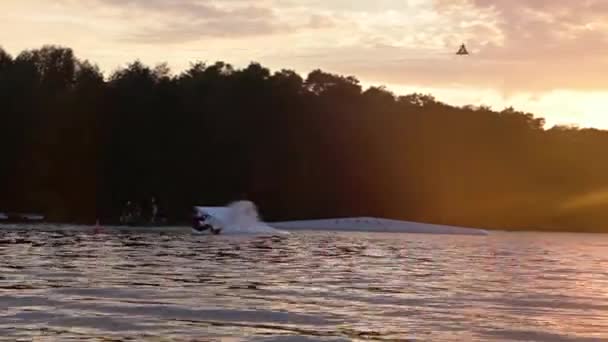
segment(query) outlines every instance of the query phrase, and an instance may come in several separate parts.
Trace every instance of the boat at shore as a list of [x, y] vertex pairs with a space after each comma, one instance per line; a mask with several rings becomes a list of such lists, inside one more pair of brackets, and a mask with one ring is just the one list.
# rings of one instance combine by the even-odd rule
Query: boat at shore
[[45, 216], [40, 214], [30, 213], [0, 213], [0, 223], [35, 223], [44, 222]]

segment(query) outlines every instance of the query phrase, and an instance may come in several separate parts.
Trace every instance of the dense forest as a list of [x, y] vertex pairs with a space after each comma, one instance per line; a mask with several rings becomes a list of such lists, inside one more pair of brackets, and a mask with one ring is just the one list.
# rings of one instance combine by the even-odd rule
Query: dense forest
[[257, 203], [265, 220], [314, 218], [364, 215], [490, 228], [608, 231], [608, 159], [603, 157], [608, 148], [608, 131], [560, 127], [545, 129], [543, 119], [509, 108], [497, 112], [487, 107], [454, 107], [422, 94], [396, 96], [383, 87], [362, 88], [357, 79], [315, 70], [304, 78], [291, 70], [272, 72], [255, 62], [240, 70], [220, 61], [214, 64], [197, 63], [177, 76], [164, 65], [149, 67], [137, 61], [105, 77], [94, 64], [77, 59], [70, 48], [47, 46], [12, 56], [0, 49], [0, 211], [32, 211], [44, 213], [50, 220], [91, 223], [98, 217], [108, 222], [117, 220], [126, 200], [139, 201], [156, 195], [170, 220], [185, 220], [192, 205], [220, 205], [245, 197]]

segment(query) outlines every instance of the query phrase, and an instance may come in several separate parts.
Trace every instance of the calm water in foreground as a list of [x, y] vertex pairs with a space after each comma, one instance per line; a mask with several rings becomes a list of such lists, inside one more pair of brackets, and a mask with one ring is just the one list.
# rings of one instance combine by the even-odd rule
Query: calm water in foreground
[[608, 236], [598, 235], [512, 233], [495, 233], [487, 237], [344, 233], [318, 233], [299, 232], [283, 238], [197, 237], [185, 234], [123, 233], [0, 231], [0, 340], [47, 341], [103, 340], [200, 341], [313, 341], [388, 340], [453, 341], [608, 341]]

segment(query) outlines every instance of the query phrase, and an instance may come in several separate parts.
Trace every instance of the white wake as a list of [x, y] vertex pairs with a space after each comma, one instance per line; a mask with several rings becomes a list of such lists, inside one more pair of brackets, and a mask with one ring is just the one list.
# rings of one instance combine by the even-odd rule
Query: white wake
[[[204, 222], [212, 225], [216, 228], [221, 228], [221, 234], [287, 234], [287, 232], [276, 229], [269, 226], [265, 223], [261, 221], [256, 207], [254, 203], [249, 201], [237, 201], [225, 207], [203, 207], [199, 206], [195, 207], [198, 213], [208, 215]], [[194, 231], [192, 233], [199, 233]]]

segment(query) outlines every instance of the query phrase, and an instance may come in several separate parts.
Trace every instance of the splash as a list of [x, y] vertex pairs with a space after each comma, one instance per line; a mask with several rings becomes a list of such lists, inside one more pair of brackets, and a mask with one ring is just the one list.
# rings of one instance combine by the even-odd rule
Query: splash
[[249, 234], [284, 233], [269, 226], [260, 220], [259, 214], [257, 208], [253, 202], [249, 201], [238, 201], [232, 203], [225, 207], [195, 207], [199, 213], [210, 215], [207, 221], [215, 226], [222, 227], [222, 234]]

